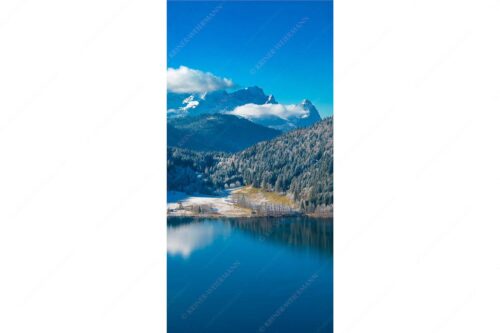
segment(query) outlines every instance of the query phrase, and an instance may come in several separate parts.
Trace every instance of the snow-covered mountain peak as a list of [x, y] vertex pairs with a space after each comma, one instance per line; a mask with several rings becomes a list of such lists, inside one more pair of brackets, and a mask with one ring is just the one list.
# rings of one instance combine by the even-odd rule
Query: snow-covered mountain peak
[[194, 116], [203, 114], [224, 113], [236, 115], [247, 119], [261, 125], [281, 130], [288, 130], [300, 127], [308, 126], [322, 119], [317, 110], [310, 100], [304, 99], [300, 103], [287, 105], [278, 103], [273, 95], [266, 95], [263, 89], [257, 86], [253, 86], [238, 90], [229, 93], [225, 90], [219, 90], [197, 94], [184, 94], [181, 96], [178, 94], [169, 93], [167, 98], [168, 104], [167, 110], [170, 117]]

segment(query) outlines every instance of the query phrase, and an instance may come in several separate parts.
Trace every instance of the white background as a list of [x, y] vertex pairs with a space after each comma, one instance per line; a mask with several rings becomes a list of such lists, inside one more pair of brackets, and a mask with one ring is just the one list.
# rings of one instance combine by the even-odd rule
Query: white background
[[[165, 228], [165, 1], [9, 1], [0, 1], [0, 332], [164, 332], [166, 327]], [[498, 332], [500, 328], [500, 247], [499, 180], [500, 42], [500, 1], [343, 1], [335, 2], [335, 332]]]
[[41, 1], [25, 0], [11, 1], [1, 0], [0, 5], [0, 332], [166, 332], [166, 320], [165, 131], [165, 74], [166, 66], [165, 1], [90, 0], [82, 1], [53, 0]]
[[335, 332], [419, 332], [500, 332], [500, 327], [500, 116], [500, 1], [435, 1], [367, 0], [367, 1], [335, 1], [335, 269]]

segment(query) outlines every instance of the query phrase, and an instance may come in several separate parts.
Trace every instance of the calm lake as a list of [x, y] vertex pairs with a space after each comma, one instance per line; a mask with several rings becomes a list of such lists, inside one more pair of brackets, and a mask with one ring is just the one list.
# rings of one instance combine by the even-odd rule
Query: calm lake
[[333, 225], [331, 220], [307, 218], [294, 218], [215, 219], [167, 218], [167, 324], [169, 333], [228, 333], [265, 332], [298, 333], [333, 332]]

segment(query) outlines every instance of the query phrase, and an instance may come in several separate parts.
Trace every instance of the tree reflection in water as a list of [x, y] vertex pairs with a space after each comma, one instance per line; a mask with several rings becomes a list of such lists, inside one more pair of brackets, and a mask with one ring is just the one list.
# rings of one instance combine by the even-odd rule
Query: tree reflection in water
[[[312, 249], [328, 256], [333, 256], [333, 221], [330, 219], [324, 219], [304, 217], [286, 217], [282, 218], [247, 218], [231, 219], [227, 218], [215, 219], [209, 221], [217, 221], [257, 237], [261, 241], [267, 241], [302, 249]], [[168, 217], [167, 222], [170, 230], [174, 230], [184, 225], [192, 223], [201, 223], [209, 219], [203, 218], [198, 218]]]

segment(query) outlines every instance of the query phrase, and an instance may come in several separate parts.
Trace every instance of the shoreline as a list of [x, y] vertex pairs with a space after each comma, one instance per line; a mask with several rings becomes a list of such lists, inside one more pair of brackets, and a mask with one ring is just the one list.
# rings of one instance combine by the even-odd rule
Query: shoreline
[[328, 219], [333, 219], [333, 214], [304, 213], [300, 211], [295, 203], [287, 195], [271, 192], [267, 192], [248, 186], [231, 189], [224, 191], [222, 195], [207, 195], [199, 194], [189, 195], [183, 192], [171, 191], [167, 191], [167, 217], [219, 218], [264, 218], [297, 217], [306, 216], [311, 218]]

